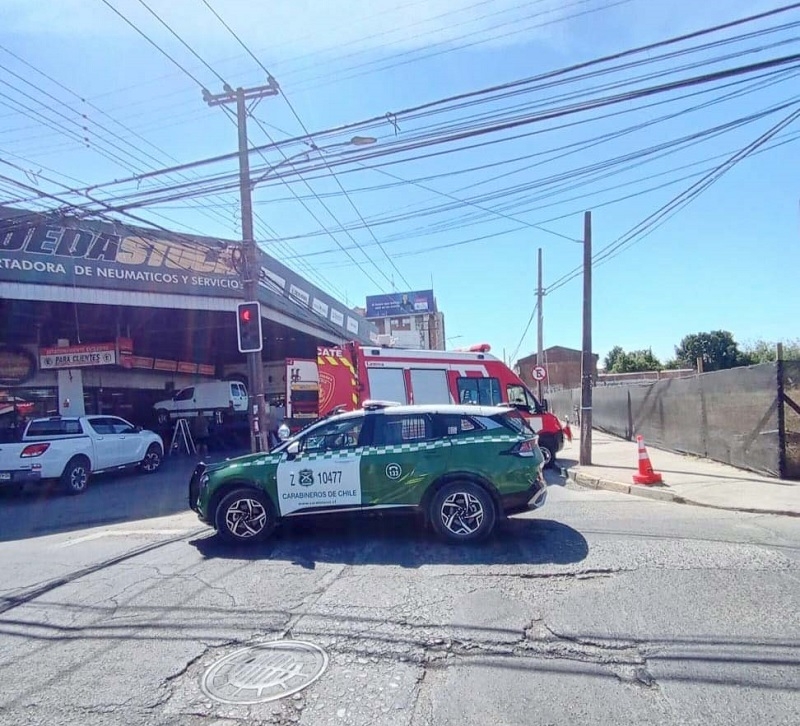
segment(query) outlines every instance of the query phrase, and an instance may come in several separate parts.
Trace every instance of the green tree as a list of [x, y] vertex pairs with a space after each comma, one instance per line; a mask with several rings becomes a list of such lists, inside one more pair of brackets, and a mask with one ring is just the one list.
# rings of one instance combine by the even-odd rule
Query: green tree
[[[759, 339], [753, 343], [744, 345], [743, 349], [746, 354], [754, 364], [759, 363], [772, 362], [776, 360], [776, 343], [766, 341]], [[783, 341], [783, 349], [784, 359], [795, 360], [800, 359], [800, 339], [796, 339], [789, 341]]]
[[604, 358], [604, 367], [606, 372], [609, 373], [613, 370], [618, 359], [626, 354], [621, 346], [614, 346]]
[[624, 373], [648, 371], [656, 371], [661, 369], [661, 362], [653, 355], [651, 350], [644, 349], [627, 352], [620, 346], [615, 346], [604, 359], [605, 369], [607, 373]]
[[640, 372], [643, 371], [656, 371], [661, 370], [663, 366], [658, 358], [653, 355], [652, 350], [648, 349], [631, 351], [628, 355], [630, 359], [629, 365], [632, 371]]
[[685, 336], [675, 350], [677, 362], [687, 368], [696, 368], [698, 358], [702, 358], [704, 371], [721, 370], [751, 364], [751, 358], [740, 350], [731, 332], [720, 330], [708, 332], [702, 332]]

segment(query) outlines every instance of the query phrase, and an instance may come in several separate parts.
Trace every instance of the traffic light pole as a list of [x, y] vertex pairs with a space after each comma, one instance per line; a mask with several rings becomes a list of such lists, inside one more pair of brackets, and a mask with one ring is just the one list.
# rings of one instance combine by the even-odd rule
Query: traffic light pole
[[[210, 106], [235, 102], [237, 114], [241, 216], [242, 222], [242, 266], [244, 301], [258, 301], [259, 264], [257, 247], [254, 236], [248, 139], [247, 134], [247, 101], [278, 94], [278, 88], [272, 84], [252, 89], [226, 89], [225, 93], [214, 96], [204, 92], [204, 98]], [[250, 430], [251, 452], [268, 451], [268, 422], [265, 393], [264, 370], [261, 351], [246, 354], [247, 358], [250, 401], [248, 412]]]
[[[244, 277], [243, 284], [245, 300], [258, 301], [258, 277], [260, 269], [253, 227], [252, 200], [246, 120], [247, 114], [244, 89], [239, 88], [236, 92], [239, 156], [241, 217], [242, 221], [242, 247], [244, 266]], [[250, 384], [250, 398], [249, 415], [251, 439], [251, 452], [268, 451], [268, 420], [266, 412], [264, 370], [261, 351], [247, 353], [248, 377]]]

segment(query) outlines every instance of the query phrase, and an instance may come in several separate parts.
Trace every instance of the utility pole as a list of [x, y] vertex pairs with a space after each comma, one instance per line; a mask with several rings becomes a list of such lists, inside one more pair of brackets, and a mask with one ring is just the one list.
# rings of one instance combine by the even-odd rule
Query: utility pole
[[[271, 77], [268, 85], [247, 89], [225, 86], [223, 94], [213, 95], [204, 90], [202, 96], [209, 106], [236, 104], [238, 135], [239, 173], [242, 234], [242, 280], [245, 301], [258, 301], [260, 267], [258, 251], [254, 235], [252, 204], [252, 182], [250, 176], [249, 153], [247, 130], [247, 101], [257, 101], [264, 97], [277, 95], [280, 89]], [[268, 451], [268, 420], [266, 407], [264, 373], [262, 352], [246, 353], [247, 358], [250, 401], [249, 410], [251, 452]]]
[[[537, 366], [543, 366], [543, 295], [544, 297], [543, 283], [542, 248], [538, 248], [538, 274], [537, 297], [537, 311], [538, 315], [537, 326]], [[541, 403], [543, 398], [542, 385], [541, 379], [538, 383], [538, 398]]]
[[582, 382], [580, 428], [580, 444], [579, 465], [591, 465], [592, 459], [592, 398], [593, 374], [592, 339], [592, 230], [591, 211], [586, 211], [584, 215], [583, 296], [583, 329], [582, 352]]

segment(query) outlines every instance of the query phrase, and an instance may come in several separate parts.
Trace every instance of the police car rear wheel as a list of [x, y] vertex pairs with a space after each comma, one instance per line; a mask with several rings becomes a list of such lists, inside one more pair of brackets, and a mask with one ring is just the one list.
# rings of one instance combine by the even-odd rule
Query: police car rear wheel
[[273, 530], [275, 526], [275, 517], [273, 509], [267, 497], [261, 492], [251, 489], [237, 489], [224, 496], [217, 507], [215, 519], [216, 528], [221, 537], [229, 542], [244, 543], [260, 541], [266, 538]]
[[496, 520], [496, 509], [492, 496], [482, 487], [467, 480], [446, 484], [434, 496], [431, 501], [429, 517], [432, 526], [438, 535], [449, 542], [470, 542], [482, 540], [491, 534]]

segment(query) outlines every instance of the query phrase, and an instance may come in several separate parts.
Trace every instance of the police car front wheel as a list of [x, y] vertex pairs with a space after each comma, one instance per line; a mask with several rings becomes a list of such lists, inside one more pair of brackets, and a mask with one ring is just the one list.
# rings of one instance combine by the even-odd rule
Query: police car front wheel
[[471, 542], [481, 540], [489, 536], [494, 528], [496, 520], [496, 509], [492, 497], [483, 487], [468, 481], [460, 481], [447, 484], [437, 491], [431, 501], [429, 513], [429, 521], [438, 535], [449, 542]]
[[235, 490], [224, 496], [217, 507], [215, 519], [216, 528], [221, 537], [227, 541], [239, 543], [260, 541], [267, 537], [273, 530], [276, 522], [272, 505], [264, 494], [256, 490], [243, 488]]

